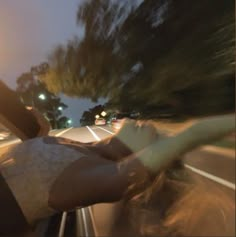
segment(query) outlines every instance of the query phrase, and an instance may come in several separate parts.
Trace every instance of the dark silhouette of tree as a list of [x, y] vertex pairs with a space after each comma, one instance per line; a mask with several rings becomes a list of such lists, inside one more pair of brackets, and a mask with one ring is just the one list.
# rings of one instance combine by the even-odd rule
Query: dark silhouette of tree
[[51, 124], [52, 128], [60, 128], [61, 123], [59, 120], [63, 110], [67, 108], [67, 105], [63, 103], [59, 97], [48, 91], [44, 83], [37, 79], [37, 75], [41, 75], [42, 71], [37, 71], [39, 72], [33, 71], [35, 72], [28, 72], [24, 73], [19, 77], [17, 79], [17, 88], [16, 90], [22, 102], [25, 106], [34, 107], [43, 114], [48, 119]]
[[83, 126], [88, 125], [93, 125], [95, 121], [95, 116], [98, 115], [101, 117], [102, 117], [101, 114], [105, 109], [103, 105], [98, 105], [94, 107], [89, 109], [88, 111], [84, 111], [80, 120], [80, 124]]
[[63, 116], [61, 117], [57, 120], [58, 127], [61, 128], [66, 128], [71, 125], [67, 122], [69, 121], [68, 117], [64, 116]]
[[77, 19], [78, 24], [83, 24], [85, 28], [85, 36], [81, 41], [75, 37], [64, 46], [58, 46], [51, 54], [49, 62], [50, 68], [48, 73], [43, 78], [49, 90], [55, 93], [63, 92], [68, 95], [89, 98], [95, 101], [100, 97], [107, 97], [111, 105], [117, 106], [121, 111], [134, 110], [156, 118], [160, 113], [192, 116], [228, 112], [234, 110], [234, 89], [235, 41], [234, 30], [235, 26], [234, 19], [234, 0], [225, 1], [219, 0], [198, 1], [146, 0], [136, 8], [134, 1], [111, 1], [91, 0], [83, 3], [78, 10]]

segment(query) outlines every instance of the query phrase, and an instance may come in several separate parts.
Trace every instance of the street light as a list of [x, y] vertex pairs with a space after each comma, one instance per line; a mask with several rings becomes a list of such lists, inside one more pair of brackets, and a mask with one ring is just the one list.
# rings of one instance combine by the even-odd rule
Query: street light
[[96, 115], [95, 118], [97, 119], [101, 116], [98, 115]]
[[38, 97], [39, 99], [44, 100], [46, 99], [46, 96], [44, 94], [40, 94]]
[[108, 114], [104, 111], [102, 111], [101, 115], [104, 117]]
[[60, 111], [64, 110], [63, 109], [63, 107], [59, 106], [58, 109]]
[[70, 119], [68, 119], [67, 123], [70, 124], [72, 124], [72, 120]]

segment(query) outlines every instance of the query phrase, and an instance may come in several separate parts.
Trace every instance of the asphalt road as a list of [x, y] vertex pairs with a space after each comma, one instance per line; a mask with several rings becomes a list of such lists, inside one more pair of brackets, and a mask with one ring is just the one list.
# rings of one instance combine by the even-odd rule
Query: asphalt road
[[[222, 149], [221, 150], [213, 147], [202, 147], [186, 154], [184, 159], [186, 167], [192, 171], [198, 178], [207, 182], [210, 187], [214, 187], [220, 190], [226, 194], [230, 201], [235, 202], [235, 155], [230, 154]], [[91, 126], [87, 127], [79, 128], [75, 129], [71, 129], [60, 135], [63, 137], [73, 139], [82, 142], [89, 142], [103, 139], [114, 134], [113, 130], [108, 126]], [[117, 213], [119, 209], [119, 204], [114, 205], [110, 204], [100, 204], [93, 207], [94, 218], [96, 223], [97, 231], [100, 236], [105, 236], [111, 234], [110, 229], [114, 220], [114, 213]], [[232, 229], [235, 229], [235, 214], [233, 210], [229, 221], [231, 222]], [[107, 228], [103, 228], [106, 226]]]
[[[195, 150], [186, 154], [184, 159], [187, 168], [192, 168], [192, 171], [198, 174], [216, 182], [233, 190], [235, 190], [235, 155], [233, 156], [227, 153], [219, 152], [219, 150], [212, 150], [203, 148]], [[65, 130], [52, 132], [51, 135], [55, 135], [58, 136], [58, 134], [63, 137], [75, 140], [82, 142], [87, 142], [98, 141], [110, 136], [115, 133], [110, 126], [88, 126], [87, 127], [77, 128], [73, 128]]]
[[[230, 201], [235, 202], [235, 154], [226, 152], [223, 150], [218, 150], [213, 147], [209, 147], [212, 149], [206, 149], [202, 147], [186, 154], [184, 158], [185, 164], [188, 169], [201, 179], [209, 182], [209, 186], [214, 186], [221, 190], [226, 194]], [[54, 130], [50, 132], [50, 135], [55, 136], [59, 136], [82, 142], [87, 142], [98, 141], [110, 136], [115, 133], [110, 126], [88, 126], [87, 127], [75, 128], [71, 128], [59, 130]], [[92, 218], [88, 222], [95, 227], [96, 227], [94, 231], [98, 236], [108, 236], [111, 232], [111, 227], [114, 221], [114, 213], [117, 213], [118, 207], [121, 204], [100, 204], [89, 208], [84, 211], [92, 213]], [[8, 140], [0, 142], [0, 148], [9, 144], [19, 142], [15, 137]], [[233, 209], [231, 215], [232, 226], [235, 230], [235, 214]]]
[[[220, 190], [225, 194], [226, 194], [230, 201], [235, 202], [235, 155], [226, 151], [218, 149], [210, 146], [197, 149], [185, 155], [184, 159], [186, 167], [192, 172], [200, 179], [208, 183], [209, 187], [214, 187]], [[111, 127], [107, 126], [86, 126], [88, 127], [70, 129], [64, 132], [62, 131], [59, 135], [63, 137], [83, 142], [99, 141], [114, 134], [114, 132]], [[99, 236], [107, 236], [111, 234], [111, 227], [114, 221], [115, 213], [119, 212], [119, 204], [100, 204], [92, 207], [93, 214], [95, 222], [96, 227], [96, 231]], [[235, 214], [233, 210], [232, 211], [230, 218], [232, 229], [235, 229]], [[119, 233], [118, 235], [123, 233]]]

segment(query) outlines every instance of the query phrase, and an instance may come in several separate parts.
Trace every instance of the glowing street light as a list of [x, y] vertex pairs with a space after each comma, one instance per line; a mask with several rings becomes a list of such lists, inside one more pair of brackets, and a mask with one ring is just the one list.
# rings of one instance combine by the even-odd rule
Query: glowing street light
[[96, 115], [95, 118], [97, 119], [101, 116], [98, 115]]
[[67, 123], [70, 124], [72, 124], [72, 120], [70, 119], [68, 119]]
[[60, 105], [58, 108], [59, 111], [62, 111], [63, 109], [62, 105], [61, 107]]
[[46, 96], [43, 94], [41, 94], [37, 97], [42, 100], [46, 100]]
[[104, 111], [102, 111], [101, 115], [104, 117], [108, 114]]

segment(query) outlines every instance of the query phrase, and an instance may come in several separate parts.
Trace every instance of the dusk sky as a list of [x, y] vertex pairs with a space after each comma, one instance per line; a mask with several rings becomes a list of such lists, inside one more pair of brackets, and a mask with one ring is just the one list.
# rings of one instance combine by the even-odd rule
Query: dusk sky
[[[29, 70], [31, 66], [39, 64], [41, 62], [46, 60], [49, 53], [56, 45], [65, 43], [76, 34], [79, 37], [83, 37], [83, 27], [78, 27], [76, 24], [76, 12], [82, 0], [1, 0], [0, 3], [0, 78], [8, 84], [11, 88], [15, 88], [16, 83], [16, 79], [20, 74]], [[66, 115], [72, 118], [75, 126], [79, 126], [79, 120], [84, 110], [95, 106], [88, 100], [71, 99], [62, 95], [63, 100], [69, 107], [65, 112]]]

